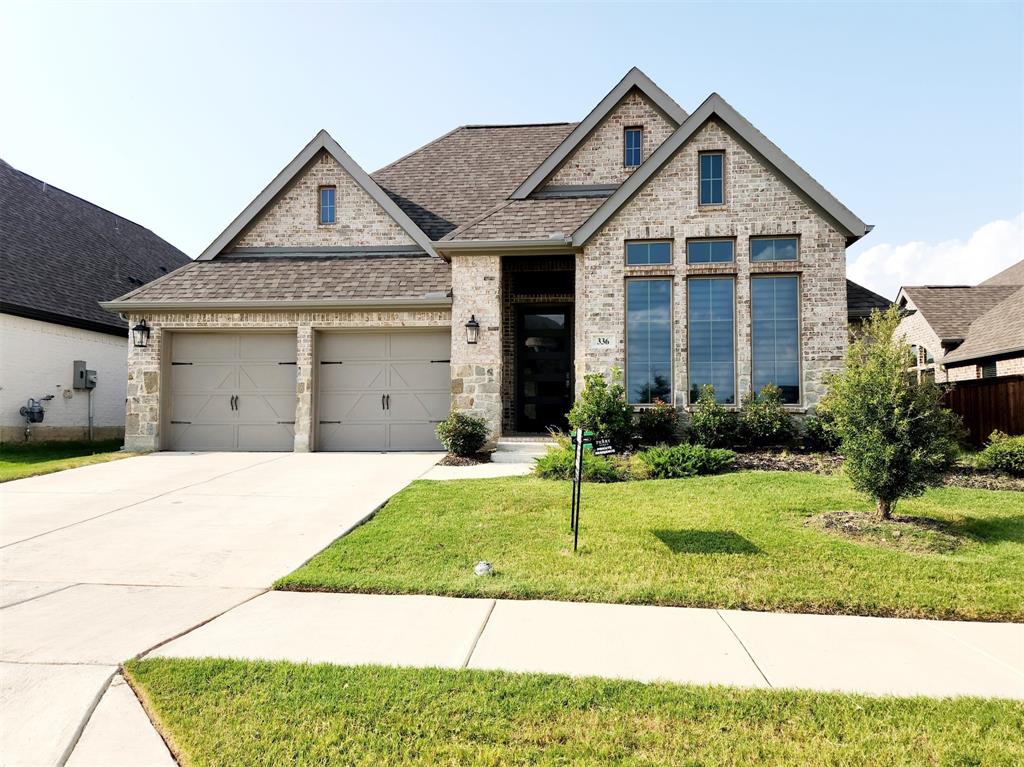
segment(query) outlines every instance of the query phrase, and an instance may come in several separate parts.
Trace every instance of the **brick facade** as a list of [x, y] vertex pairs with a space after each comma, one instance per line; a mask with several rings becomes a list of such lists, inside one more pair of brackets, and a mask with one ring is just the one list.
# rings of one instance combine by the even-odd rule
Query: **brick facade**
[[[235, 242], [236, 247], [356, 247], [414, 245], [414, 241], [387, 213], [329, 154], [322, 152], [269, 209], [252, 224]], [[324, 225], [319, 224], [319, 187], [336, 186], [336, 224]]]
[[161, 405], [162, 378], [169, 361], [165, 341], [168, 333], [213, 330], [296, 330], [296, 384], [295, 451], [304, 453], [312, 449], [314, 433], [314, 391], [315, 339], [317, 330], [420, 327], [451, 327], [451, 314], [448, 310], [412, 311], [339, 311], [229, 312], [173, 312], [132, 315], [129, 321], [132, 326], [145, 317], [151, 328], [149, 344], [142, 349], [129, 345], [125, 435], [126, 449], [145, 451], [161, 449], [161, 420], [166, 416]]
[[[579, 390], [585, 374], [625, 366], [625, 280], [630, 277], [666, 277], [673, 281], [674, 400], [677, 406], [687, 405], [687, 343], [686, 280], [688, 276], [729, 275], [735, 279], [737, 393], [741, 397], [751, 389], [750, 275], [770, 272], [799, 275], [801, 298], [801, 409], [812, 408], [825, 392], [824, 375], [840, 368], [847, 342], [844, 236], [715, 121], [707, 123], [591, 240], [577, 258], [576, 384]], [[725, 204], [714, 206], [698, 206], [698, 153], [707, 150], [725, 150]], [[797, 236], [799, 240], [798, 262], [752, 264], [749, 259], [749, 237], [762, 235]], [[667, 239], [673, 242], [673, 264], [664, 266], [626, 267], [624, 255], [625, 241], [633, 239]], [[711, 237], [735, 239], [735, 263], [686, 265], [686, 239]], [[590, 343], [597, 334], [611, 336], [613, 346], [598, 350]]]
[[673, 131], [675, 126], [639, 91], [634, 90], [627, 94], [622, 100], [593, 131], [569, 156], [546, 183], [551, 186], [605, 184], [621, 184], [636, 168], [624, 166], [624, 130], [629, 127], [643, 127], [642, 159], [646, 160], [650, 155]]

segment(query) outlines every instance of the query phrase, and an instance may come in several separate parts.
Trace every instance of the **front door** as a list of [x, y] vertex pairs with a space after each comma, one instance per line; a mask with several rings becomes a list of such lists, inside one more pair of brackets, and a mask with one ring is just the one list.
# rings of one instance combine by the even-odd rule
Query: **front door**
[[541, 433], [550, 428], [566, 429], [566, 416], [572, 404], [572, 339], [572, 304], [540, 305], [519, 306], [517, 310], [516, 352], [516, 423], [518, 431], [526, 433]]

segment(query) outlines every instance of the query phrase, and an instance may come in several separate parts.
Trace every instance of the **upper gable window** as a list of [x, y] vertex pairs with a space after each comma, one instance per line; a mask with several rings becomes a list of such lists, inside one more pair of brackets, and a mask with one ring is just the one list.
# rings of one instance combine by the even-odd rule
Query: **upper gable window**
[[797, 257], [797, 238], [750, 238], [750, 257], [752, 262], [779, 261], [795, 261]]
[[642, 149], [643, 133], [642, 128], [636, 127], [631, 128], [626, 128], [624, 134], [624, 165], [627, 167], [636, 167], [640, 165], [642, 161]]
[[672, 264], [672, 246], [671, 242], [660, 241], [660, 242], [641, 241], [639, 242], [627, 242], [626, 247], [626, 265]]
[[336, 220], [336, 187], [330, 186], [325, 187], [321, 187], [319, 191], [319, 223], [323, 225], [334, 224]]
[[724, 183], [723, 178], [724, 152], [709, 152], [699, 154], [699, 204], [704, 205], [715, 205], [724, 203]]

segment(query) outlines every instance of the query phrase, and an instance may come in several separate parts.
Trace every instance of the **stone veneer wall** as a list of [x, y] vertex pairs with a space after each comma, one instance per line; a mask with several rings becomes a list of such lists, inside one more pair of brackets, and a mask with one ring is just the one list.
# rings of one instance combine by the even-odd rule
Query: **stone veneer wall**
[[295, 330], [297, 358], [295, 450], [303, 453], [312, 449], [313, 441], [315, 334], [316, 330], [419, 327], [451, 327], [451, 312], [444, 309], [432, 310], [406, 310], [219, 312], [175, 312], [136, 314], [128, 318], [131, 327], [145, 317], [151, 328], [150, 344], [144, 348], [129, 347], [125, 434], [125, 445], [128, 450], [148, 451], [161, 449], [161, 416], [160, 398], [164, 366], [169, 363], [164, 347], [168, 332], [214, 330]]
[[[298, 245], [310, 247], [339, 247], [413, 245], [414, 241], [354, 179], [326, 152], [321, 152], [308, 167], [256, 222], [251, 225], [234, 243], [235, 247], [293, 247]], [[319, 224], [319, 188], [323, 186], [336, 186], [336, 224], [325, 225]]]
[[[452, 351], [451, 355], [452, 401], [453, 408], [485, 419], [494, 442], [502, 433], [501, 387], [502, 383], [502, 354], [501, 257], [488, 255], [453, 255], [451, 260], [452, 294]], [[467, 344], [464, 325], [474, 315], [480, 325], [479, 342], [474, 345]]]
[[[686, 277], [725, 274], [735, 278], [737, 392], [741, 398], [751, 387], [750, 276], [761, 273], [799, 274], [801, 291], [802, 408], [812, 408], [825, 391], [823, 376], [840, 368], [847, 343], [845, 264], [845, 239], [835, 226], [801, 198], [718, 122], [713, 120], [701, 128], [682, 149], [591, 239], [577, 259], [576, 386], [578, 391], [586, 373], [607, 372], [612, 366], [625, 367], [625, 279], [631, 277], [667, 277], [673, 281], [674, 402], [678, 407], [687, 404]], [[709, 150], [725, 150], [725, 204], [716, 206], [698, 206], [698, 152]], [[752, 264], [749, 260], [749, 237], [763, 235], [796, 235], [799, 239], [798, 262]], [[665, 266], [625, 267], [624, 244], [629, 239], [657, 239], [673, 241], [673, 264]], [[730, 264], [686, 265], [686, 239], [707, 237], [734, 238], [735, 262]], [[613, 340], [612, 347], [597, 350], [590, 345], [595, 335], [609, 335]]]
[[677, 127], [645, 96], [639, 90], [633, 89], [621, 101], [561, 165], [550, 178], [546, 184], [555, 186], [601, 184], [620, 184], [636, 169], [624, 166], [624, 130], [629, 127], [643, 127], [642, 160], [646, 160], [650, 155]]

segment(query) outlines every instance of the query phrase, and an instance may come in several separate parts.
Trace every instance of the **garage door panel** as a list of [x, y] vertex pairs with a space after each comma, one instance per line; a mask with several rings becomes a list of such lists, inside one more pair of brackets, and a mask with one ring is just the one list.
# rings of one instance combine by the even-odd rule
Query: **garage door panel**
[[264, 422], [294, 421], [296, 400], [294, 395], [269, 395], [261, 394], [240, 394], [236, 402], [235, 411], [238, 422], [252, 424]]
[[237, 383], [237, 368], [233, 365], [201, 364], [179, 364], [171, 366], [171, 383], [172, 391], [211, 391], [234, 389]]
[[321, 395], [320, 400], [319, 419], [327, 421], [360, 422], [379, 421], [383, 419], [385, 413], [382, 404], [383, 393], [373, 392], [369, 393], [360, 392], [356, 393], [337, 393]]
[[291, 365], [243, 363], [239, 367], [239, 377], [238, 388], [242, 391], [250, 391], [254, 390], [288, 392], [295, 396], [296, 367]]
[[194, 423], [205, 423], [209, 424], [234, 422], [234, 415], [231, 408], [231, 396], [226, 394], [222, 395], [210, 395], [205, 393], [193, 394], [184, 394], [178, 393], [172, 395], [172, 400], [170, 417], [171, 421], [186, 421]]
[[391, 422], [404, 421], [443, 420], [448, 412], [450, 399], [448, 393], [433, 393], [429, 392], [401, 393], [396, 392], [390, 395], [390, 405], [388, 411], [388, 417]]
[[408, 363], [392, 363], [390, 367], [390, 390], [394, 391], [403, 389], [422, 390], [439, 390], [447, 392], [450, 388], [450, 366], [445, 363], [434, 363], [410, 362]]
[[238, 358], [242, 360], [292, 363], [296, 362], [295, 337], [291, 334], [238, 334]]
[[257, 450], [290, 451], [294, 449], [294, 429], [292, 425], [278, 424], [243, 424], [238, 424], [238, 450]]
[[197, 451], [230, 450], [235, 450], [235, 426], [230, 424], [193, 424], [189, 425], [171, 424], [169, 428], [169, 450], [193, 450]]
[[342, 391], [364, 391], [370, 389], [385, 392], [386, 367], [380, 362], [358, 363], [345, 362], [344, 364], [320, 364], [320, 388], [321, 392]]
[[390, 424], [389, 449], [396, 450], [437, 450], [442, 448], [435, 434], [436, 424], [423, 423], [407, 424]]
[[320, 438], [319, 449], [327, 451], [382, 451], [387, 449], [387, 425], [383, 423], [367, 424], [350, 423], [348, 424], [321, 424], [320, 429]]
[[234, 334], [204, 333], [174, 333], [172, 339], [173, 343], [172, 362], [218, 362], [236, 359], [238, 350], [238, 336]]
[[384, 360], [387, 356], [387, 346], [388, 334], [382, 333], [337, 333], [322, 335], [319, 340], [319, 356], [322, 361]]
[[433, 359], [448, 360], [450, 356], [450, 334], [446, 332], [410, 332], [390, 334], [390, 360], [417, 360], [428, 361]]

